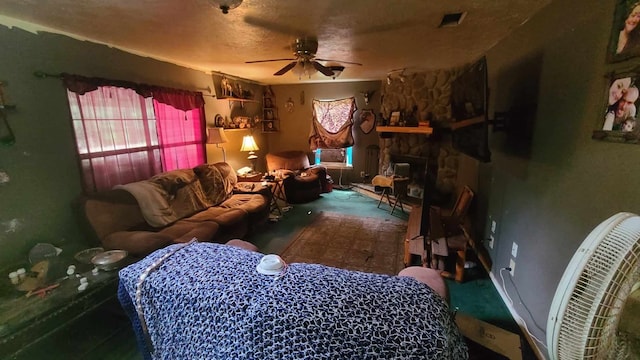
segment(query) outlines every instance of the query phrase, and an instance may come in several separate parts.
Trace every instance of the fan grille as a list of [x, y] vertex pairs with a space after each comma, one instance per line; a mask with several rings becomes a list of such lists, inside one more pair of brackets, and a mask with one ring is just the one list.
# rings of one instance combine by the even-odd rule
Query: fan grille
[[590, 248], [580, 248], [575, 256], [585, 257], [585, 264], [578, 276], [564, 311], [560, 316], [562, 321], [559, 329], [557, 350], [559, 359], [603, 359], [614, 358], [615, 354], [619, 351], [616, 334], [620, 313], [627, 297], [640, 278], [638, 259], [640, 255], [640, 217], [634, 216], [620, 221], [597, 243]]

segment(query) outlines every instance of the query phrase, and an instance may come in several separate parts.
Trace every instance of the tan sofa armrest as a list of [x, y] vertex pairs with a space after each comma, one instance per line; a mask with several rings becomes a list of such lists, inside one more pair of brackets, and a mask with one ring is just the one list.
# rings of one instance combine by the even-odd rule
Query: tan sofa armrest
[[173, 237], [167, 234], [148, 231], [120, 231], [107, 235], [102, 242], [106, 250], [113, 249], [123, 249], [133, 256], [138, 257], [143, 257], [156, 250], [164, 247], [173, 244]]

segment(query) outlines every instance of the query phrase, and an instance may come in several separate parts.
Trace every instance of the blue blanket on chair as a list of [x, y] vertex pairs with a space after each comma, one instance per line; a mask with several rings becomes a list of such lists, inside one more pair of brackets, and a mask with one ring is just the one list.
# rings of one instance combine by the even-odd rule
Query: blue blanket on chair
[[467, 350], [444, 300], [427, 286], [410, 278], [351, 271], [321, 265], [299, 263], [289, 264], [284, 272], [276, 276], [262, 275], [255, 270], [263, 254], [211, 242], [173, 245], [155, 252], [140, 261], [121, 270], [118, 297], [131, 320], [141, 349], [146, 359], [459, 359], [467, 359]]

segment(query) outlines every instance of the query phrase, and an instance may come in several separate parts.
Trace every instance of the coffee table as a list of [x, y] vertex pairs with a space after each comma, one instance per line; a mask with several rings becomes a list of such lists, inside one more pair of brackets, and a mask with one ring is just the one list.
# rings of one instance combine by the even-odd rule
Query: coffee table
[[[81, 265], [71, 260], [63, 258], [59, 259], [55, 258], [59, 265], [65, 268], [70, 264], [76, 264], [80, 273], [67, 278], [53, 279], [41, 287], [53, 287], [41, 295], [35, 294], [27, 297], [27, 292], [18, 291], [10, 282], [7, 277], [0, 285], [0, 358], [15, 358], [21, 351], [45, 336], [64, 326], [68, 322], [100, 306], [116, 296], [119, 271], [98, 271], [96, 275], [92, 273], [93, 265]], [[77, 290], [82, 277], [87, 277], [88, 287], [82, 291]]]

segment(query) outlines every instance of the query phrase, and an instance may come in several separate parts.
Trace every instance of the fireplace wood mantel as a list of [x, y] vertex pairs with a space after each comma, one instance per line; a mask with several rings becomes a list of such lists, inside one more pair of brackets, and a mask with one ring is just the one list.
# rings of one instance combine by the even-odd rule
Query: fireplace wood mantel
[[433, 133], [433, 128], [428, 126], [409, 127], [405, 126], [377, 126], [376, 131], [380, 133], [384, 132], [393, 133], [405, 133], [422, 134], [429, 135]]

